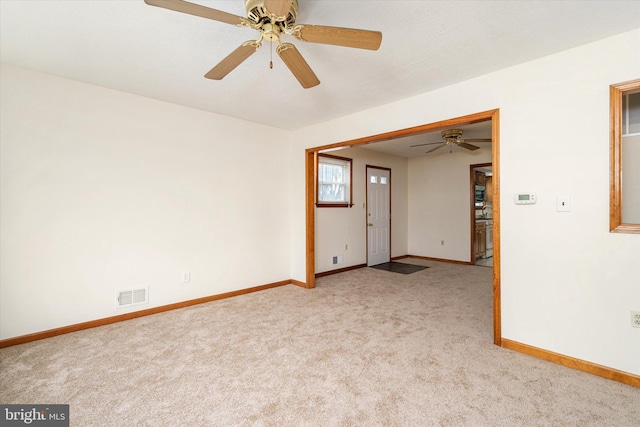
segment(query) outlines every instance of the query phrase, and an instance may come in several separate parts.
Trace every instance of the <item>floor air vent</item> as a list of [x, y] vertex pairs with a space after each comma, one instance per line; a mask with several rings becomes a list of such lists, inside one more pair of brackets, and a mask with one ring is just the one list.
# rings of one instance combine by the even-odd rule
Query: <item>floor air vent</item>
[[148, 288], [141, 288], [139, 289], [122, 290], [118, 292], [117, 301], [117, 307], [120, 308], [126, 307], [134, 305], [144, 304], [148, 302]]

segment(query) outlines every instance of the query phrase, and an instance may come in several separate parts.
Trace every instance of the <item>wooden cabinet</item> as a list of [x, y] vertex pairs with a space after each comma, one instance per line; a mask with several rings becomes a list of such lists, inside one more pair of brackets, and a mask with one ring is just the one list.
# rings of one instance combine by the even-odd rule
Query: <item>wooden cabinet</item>
[[476, 222], [475, 227], [475, 239], [474, 245], [475, 259], [481, 258], [486, 256], [486, 223], [480, 223]]
[[475, 185], [484, 186], [486, 185], [486, 177], [485, 173], [477, 171], [475, 171]]

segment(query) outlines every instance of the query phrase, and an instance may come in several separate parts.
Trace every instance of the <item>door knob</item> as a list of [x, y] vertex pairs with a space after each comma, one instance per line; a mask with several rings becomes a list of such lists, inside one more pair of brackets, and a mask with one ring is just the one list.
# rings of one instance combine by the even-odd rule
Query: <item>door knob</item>
[[368, 223], [368, 226], [371, 227], [374, 225], [372, 223]]

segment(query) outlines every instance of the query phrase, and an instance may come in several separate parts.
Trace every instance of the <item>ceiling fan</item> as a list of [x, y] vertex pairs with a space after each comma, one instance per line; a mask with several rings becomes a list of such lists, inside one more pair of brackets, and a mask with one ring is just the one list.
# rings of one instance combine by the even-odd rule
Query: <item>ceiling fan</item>
[[281, 42], [281, 35], [290, 35], [301, 41], [373, 50], [377, 50], [381, 44], [382, 32], [346, 28], [299, 24], [295, 23], [298, 7], [298, 0], [245, 0], [246, 18], [182, 0], [145, 0], [146, 4], [226, 23], [240, 27], [250, 28], [260, 31], [259, 37], [255, 40], [246, 41], [208, 72], [205, 77], [210, 79], [221, 80], [261, 47], [262, 41], [277, 42], [276, 52], [299, 82], [305, 88], [314, 87], [320, 83], [316, 75], [293, 44]]
[[467, 142], [492, 142], [491, 138], [462, 139], [463, 129], [449, 129], [441, 131], [441, 135], [444, 141], [440, 142], [428, 143], [412, 145], [409, 147], [414, 147], [439, 144], [437, 146], [427, 151], [426, 154], [431, 153], [443, 147], [455, 145], [470, 150], [476, 150], [480, 148]]

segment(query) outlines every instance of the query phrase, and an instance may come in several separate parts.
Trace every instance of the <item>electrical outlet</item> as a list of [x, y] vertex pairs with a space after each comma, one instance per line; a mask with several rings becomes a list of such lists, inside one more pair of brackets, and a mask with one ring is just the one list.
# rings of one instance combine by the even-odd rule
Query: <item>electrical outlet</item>
[[182, 272], [181, 277], [182, 283], [185, 284], [190, 282], [190, 272]]
[[631, 311], [631, 326], [633, 327], [640, 328], [640, 311]]

